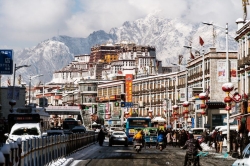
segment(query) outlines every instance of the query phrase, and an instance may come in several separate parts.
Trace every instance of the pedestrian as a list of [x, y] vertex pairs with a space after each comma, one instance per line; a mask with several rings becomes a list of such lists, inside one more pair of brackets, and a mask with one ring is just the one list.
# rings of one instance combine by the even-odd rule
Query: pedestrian
[[103, 128], [101, 128], [98, 134], [98, 139], [100, 147], [101, 146], [103, 146], [103, 143], [105, 139], [105, 131], [104, 133]]
[[216, 139], [217, 137], [218, 131], [219, 130], [215, 129], [211, 137], [213, 141], [214, 147], [217, 154], [218, 151], [218, 149], [217, 146], [218, 148], [217, 144], [218, 144]]
[[248, 131], [249, 132], [247, 129], [243, 132], [245, 133], [242, 135], [243, 139], [243, 149], [245, 149], [245, 148], [249, 143]]
[[242, 133], [239, 133], [238, 137], [237, 138], [237, 142], [238, 146], [240, 149], [240, 159], [242, 157], [243, 145], [243, 137]]
[[177, 136], [176, 132], [174, 132], [172, 138], [172, 146], [175, 147], [176, 147], [177, 141]]
[[222, 131], [220, 131], [219, 134], [217, 134], [216, 140], [218, 144], [219, 153], [222, 153], [222, 149], [224, 138], [223, 134], [222, 136]]
[[170, 131], [169, 131], [166, 136], [167, 140], [167, 145], [170, 145], [172, 141], [171, 138], [172, 140], [171, 136], [172, 138], [171, 133]]

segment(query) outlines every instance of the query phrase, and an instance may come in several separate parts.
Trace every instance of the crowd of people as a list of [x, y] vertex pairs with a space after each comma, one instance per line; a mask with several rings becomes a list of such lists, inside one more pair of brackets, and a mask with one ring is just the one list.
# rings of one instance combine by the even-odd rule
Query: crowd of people
[[[242, 157], [242, 153], [244, 149], [250, 142], [249, 132], [250, 131], [246, 130], [243, 132], [239, 132], [230, 130], [230, 145], [231, 155], [235, 154], [237, 156]], [[209, 130], [205, 130], [201, 135], [201, 139], [199, 139], [200, 144], [201, 142], [206, 143], [209, 147], [213, 147], [214, 148], [216, 153], [222, 153], [223, 143], [227, 138], [227, 135], [223, 134], [222, 131], [215, 129], [214, 131], [210, 132]], [[180, 147], [184, 145], [186, 141], [190, 138], [190, 134], [188, 131], [182, 130], [172, 130], [170, 129], [166, 130], [166, 144], [175, 147]]]

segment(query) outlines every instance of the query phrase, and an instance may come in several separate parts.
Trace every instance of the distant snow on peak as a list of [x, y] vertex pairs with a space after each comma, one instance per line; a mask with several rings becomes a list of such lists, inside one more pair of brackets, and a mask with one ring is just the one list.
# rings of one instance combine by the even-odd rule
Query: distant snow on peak
[[[192, 24], [178, 18], [174, 19], [168, 19], [159, 14], [161, 12], [157, 10], [147, 15], [145, 18], [141, 18], [134, 21], [126, 21], [119, 27], [111, 28], [108, 33], [102, 30], [95, 31], [86, 38], [78, 38], [62, 35], [53, 37], [45, 40], [39, 43], [34, 47], [15, 51], [14, 62], [18, 65], [29, 64], [32, 66], [28, 68], [22, 68], [22, 77], [28, 84], [29, 76], [30, 75], [44, 74], [44, 81], [49, 82], [52, 78], [53, 72], [57, 71], [68, 65], [73, 59], [75, 55], [89, 54], [92, 46], [110, 43], [114, 44], [124, 42], [124, 41], [137, 44], [138, 45], [148, 45], [156, 47], [157, 58], [163, 62], [163, 65], [169, 65], [171, 62], [176, 63], [178, 59], [178, 55], [184, 55], [184, 60], [188, 59], [190, 54], [188, 50], [183, 47], [185, 45], [191, 45], [197, 48], [201, 48], [199, 44], [199, 35], [203, 38], [206, 50], [213, 46], [212, 27], [210, 26], [204, 26], [202, 23], [198, 24]], [[225, 50], [225, 33], [221, 29], [216, 29], [217, 34], [215, 40], [217, 50]], [[237, 44], [232, 37], [229, 37], [229, 50], [237, 50]], [[7, 77], [3, 78], [2, 85], [6, 85], [8, 75]], [[235, 34], [235, 30], [231, 30], [228, 34]]]

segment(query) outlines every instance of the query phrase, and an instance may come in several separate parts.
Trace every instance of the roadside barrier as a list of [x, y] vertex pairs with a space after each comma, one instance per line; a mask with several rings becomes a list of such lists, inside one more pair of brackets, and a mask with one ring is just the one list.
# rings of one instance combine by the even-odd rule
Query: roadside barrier
[[87, 145], [93, 143], [97, 138], [97, 134], [93, 131], [88, 131], [85, 133], [76, 133], [68, 135], [59, 135], [43, 137], [39, 138], [25, 139], [21, 140], [20, 137], [16, 142], [12, 142], [8, 144], [4, 144], [0, 149], [0, 166], [39, 166], [46, 165], [56, 160], [69, 155], [73, 153]]

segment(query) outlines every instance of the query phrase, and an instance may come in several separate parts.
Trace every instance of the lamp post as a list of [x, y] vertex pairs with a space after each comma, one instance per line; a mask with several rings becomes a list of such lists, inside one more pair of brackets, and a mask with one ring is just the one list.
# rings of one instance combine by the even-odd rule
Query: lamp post
[[[229, 62], [229, 55], [228, 51], [229, 53], [228, 46], [228, 23], [226, 23], [226, 27], [224, 28], [220, 26], [216, 25], [215, 25], [212, 23], [203, 22], [203, 24], [211, 26], [219, 27], [220, 28], [225, 29], [226, 41], [226, 82], [228, 83], [224, 84], [223, 83], [222, 90], [225, 91], [227, 93], [229, 93], [231, 91], [230, 88], [225, 88], [226, 85], [226, 87], [229, 86], [233, 86], [233, 84], [229, 82], [231, 81], [230, 79]], [[230, 130], [229, 115], [230, 117], [229, 113], [232, 107], [229, 106], [226, 106], [226, 107], [227, 113], [227, 150], [229, 154], [230, 150]], [[230, 110], [229, 110], [227, 110], [228, 108], [230, 109]]]
[[31, 87], [31, 80], [37, 77], [43, 76], [43, 74], [39, 74], [41, 75], [30, 76], [29, 81], [29, 103], [30, 105], [30, 101]]
[[15, 63], [14, 70], [13, 85], [12, 98], [13, 99], [9, 101], [10, 106], [11, 104], [11, 109], [13, 112], [13, 107], [16, 103], [14, 96], [15, 88], [15, 78], [16, 70], [17, 70], [24, 67], [30, 67], [30, 65], [28, 65], [16, 66], [16, 65]]
[[[202, 87], [204, 93], [205, 91], [205, 63], [204, 54], [204, 50], [203, 48], [202, 57]], [[194, 47], [188, 46], [182, 46], [189, 49], [195, 48], [194, 49], [198, 51], [200, 51]]]
[[177, 127], [176, 128], [178, 116], [177, 118], [178, 114], [179, 115], [177, 111], [179, 109], [178, 105], [174, 105], [173, 107], [174, 113], [173, 111], [174, 121], [175, 119], [174, 123], [174, 127], [172, 128], [176, 129]]
[[229, 65], [229, 56], [228, 51], [229, 53], [228, 48], [228, 23], [226, 23], [226, 27], [224, 28], [220, 26], [216, 25], [213, 24], [213, 23], [201, 22], [206, 25], [220, 28], [225, 29], [226, 39], [226, 82], [230, 82], [230, 78]]
[[199, 97], [202, 102], [202, 104], [200, 104], [200, 108], [202, 109], [202, 113], [201, 111], [202, 117], [203, 127], [204, 127], [206, 120], [206, 116], [205, 118], [206, 114], [206, 110], [207, 106], [205, 103], [205, 102], [207, 98], [207, 93], [203, 92], [204, 93], [200, 93], [199, 96]]
[[226, 83], [222, 85], [222, 89], [225, 93], [226, 91], [227, 96], [224, 99], [225, 104], [226, 102], [226, 106], [225, 110], [227, 111], [227, 151], [229, 154], [230, 150], [230, 130], [229, 117], [229, 113], [231, 109], [231, 103], [232, 99], [229, 95], [229, 94], [234, 88], [234, 87], [233, 83]]

